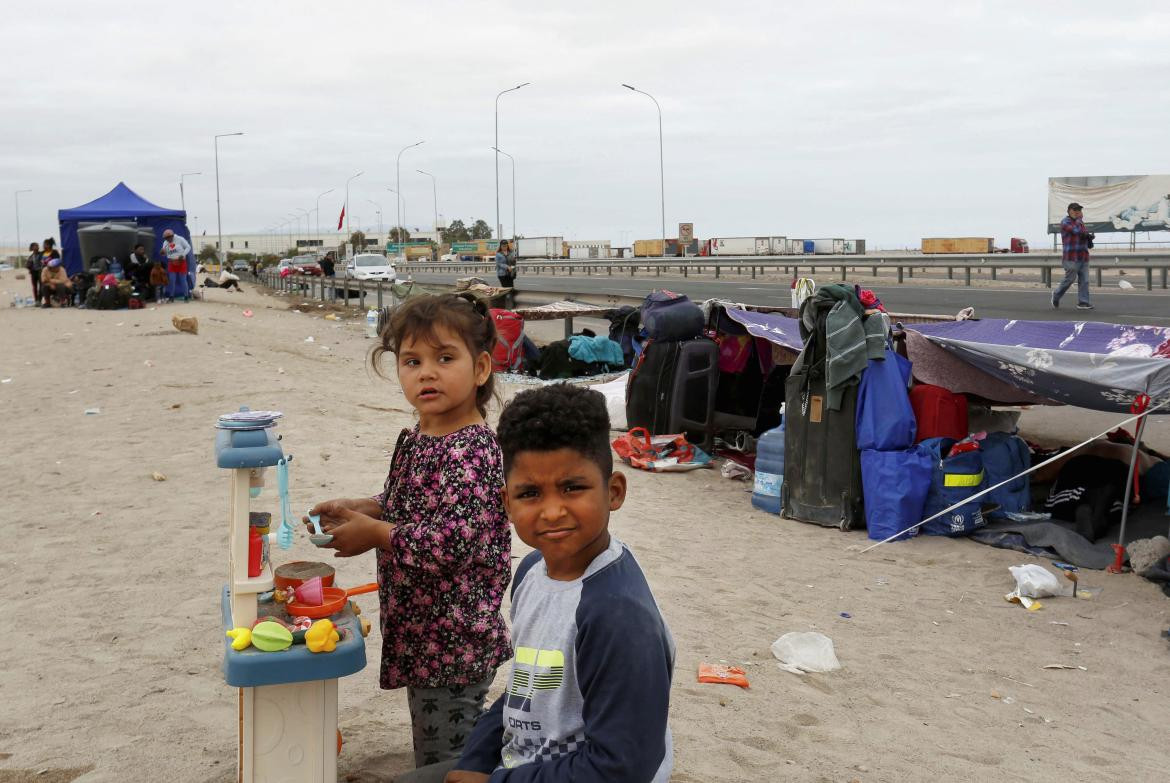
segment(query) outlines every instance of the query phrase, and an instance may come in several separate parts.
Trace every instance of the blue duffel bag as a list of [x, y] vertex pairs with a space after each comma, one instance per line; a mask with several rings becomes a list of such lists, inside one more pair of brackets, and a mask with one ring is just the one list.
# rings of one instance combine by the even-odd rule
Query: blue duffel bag
[[986, 495], [967, 502], [961, 502], [985, 487], [986, 483], [982, 452], [978, 450], [966, 451], [951, 455], [951, 448], [958, 442], [953, 439], [940, 437], [923, 440], [919, 445], [925, 448], [932, 461], [932, 479], [924, 510], [924, 518], [928, 518], [955, 504], [960, 504], [942, 516], [927, 522], [920, 531], [928, 535], [957, 536], [967, 535], [987, 523], [980, 510]]
[[1031, 459], [1030, 451], [1025, 441], [1018, 436], [1004, 432], [989, 432], [981, 444], [985, 474], [985, 486], [990, 487], [1010, 479], [1007, 484], [988, 493], [983, 499], [987, 502], [998, 504], [999, 508], [988, 516], [998, 517], [1010, 512], [1028, 511], [1030, 507], [1030, 478], [1028, 474], [1018, 475], [1030, 467]]
[[[863, 450], [860, 457], [867, 533], [870, 539], [881, 541], [908, 529], [922, 520], [927, 495], [931, 486], [933, 463], [930, 452], [921, 446], [905, 450], [891, 451]], [[917, 529], [898, 536], [895, 540], [907, 540], [917, 534]]]
[[889, 451], [907, 449], [915, 444], [917, 422], [909, 399], [908, 384], [911, 373], [911, 362], [887, 347], [884, 359], [870, 359], [860, 379], [856, 417], [856, 435], [858, 449]]

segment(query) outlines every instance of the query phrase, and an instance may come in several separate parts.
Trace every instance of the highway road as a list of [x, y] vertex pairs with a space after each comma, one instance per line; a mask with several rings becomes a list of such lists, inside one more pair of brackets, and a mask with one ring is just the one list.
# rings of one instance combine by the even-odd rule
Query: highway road
[[[894, 312], [930, 314], [953, 314], [967, 306], [974, 306], [977, 317], [1043, 320], [1091, 320], [1119, 323], [1170, 326], [1170, 292], [1091, 288], [1094, 311], [1077, 311], [1075, 287], [1063, 298], [1060, 309], [1054, 310], [1050, 304], [1050, 291], [1042, 288], [960, 287], [911, 283], [882, 286], [875, 291], [888, 309]], [[603, 297], [609, 295], [641, 299], [654, 288], [666, 288], [683, 293], [698, 301], [716, 297], [751, 304], [787, 306], [791, 302], [787, 284], [778, 285], [764, 281], [741, 281], [671, 277], [559, 276], [520, 276], [515, 284], [524, 299], [524, 292], [562, 292], [568, 296]], [[415, 274], [419, 283], [450, 283], [466, 274], [436, 274]], [[494, 276], [480, 276], [491, 283], [496, 284]]]

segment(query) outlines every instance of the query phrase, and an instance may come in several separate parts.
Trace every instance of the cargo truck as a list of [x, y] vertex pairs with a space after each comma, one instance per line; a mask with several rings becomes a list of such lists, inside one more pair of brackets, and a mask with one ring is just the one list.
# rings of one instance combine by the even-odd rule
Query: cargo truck
[[523, 237], [516, 240], [516, 250], [518, 258], [560, 258], [564, 242], [563, 237]]
[[562, 257], [576, 260], [593, 259], [606, 259], [610, 257], [610, 240], [569, 240], [562, 243]]
[[921, 244], [921, 251], [925, 254], [967, 254], [990, 253], [994, 252], [994, 243], [992, 238], [984, 237], [958, 237], [956, 238], [923, 238]]
[[728, 237], [726, 238], [711, 238], [709, 253], [714, 256], [745, 256], [766, 255], [770, 254], [771, 242], [769, 237]]
[[842, 254], [845, 252], [844, 247], [845, 240], [833, 238], [831, 239], [817, 239], [813, 240], [813, 253], [819, 255], [825, 255]]

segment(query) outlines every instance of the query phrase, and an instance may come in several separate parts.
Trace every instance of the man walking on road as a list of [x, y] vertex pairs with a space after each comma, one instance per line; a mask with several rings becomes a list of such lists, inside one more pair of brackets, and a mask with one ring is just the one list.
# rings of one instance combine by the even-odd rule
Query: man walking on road
[[1068, 205], [1067, 215], [1061, 222], [1062, 246], [1063, 244], [1062, 265], [1066, 276], [1051, 297], [1052, 308], [1058, 308], [1060, 299], [1071, 286], [1075, 278], [1078, 285], [1078, 300], [1077, 309], [1090, 310], [1094, 308], [1090, 302], [1088, 277], [1089, 251], [1096, 234], [1087, 231], [1083, 221], [1083, 210], [1080, 204], [1073, 202]]
[[516, 269], [515, 260], [511, 257], [509, 244], [507, 240], [502, 240], [499, 244], [495, 259], [497, 276], [502, 287], [514, 290], [507, 296], [510, 301], [509, 306], [514, 307], [515, 303], [514, 280]]

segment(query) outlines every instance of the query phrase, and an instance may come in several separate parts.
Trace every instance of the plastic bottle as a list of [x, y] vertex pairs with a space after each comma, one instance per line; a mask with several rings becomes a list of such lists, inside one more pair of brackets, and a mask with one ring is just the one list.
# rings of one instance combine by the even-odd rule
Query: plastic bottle
[[378, 311], [375, 309], [368, 309], [366, 317], [366, 325], [367, 337], [376, 339], [378, 336]]
[[764, 433], [757, 443], [754, 490], [752, 496], [752, 505], [758, 509], [777, 514], [781, 514], [781, 494], [784, 472], [784, 449], [785, 429], [782, 409], [780, 426]]

